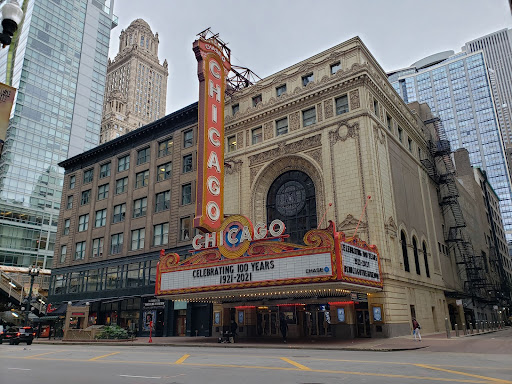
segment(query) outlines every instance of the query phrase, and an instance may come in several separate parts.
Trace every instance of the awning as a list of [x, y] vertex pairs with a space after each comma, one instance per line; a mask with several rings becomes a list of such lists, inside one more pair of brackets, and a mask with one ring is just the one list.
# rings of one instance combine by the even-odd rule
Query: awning
[[50, 321], [54, 321], [60, 318], [60, 316], [45, 316], [38, 318], [34, 318], [32, 321], [36, 323], [41, 322]]

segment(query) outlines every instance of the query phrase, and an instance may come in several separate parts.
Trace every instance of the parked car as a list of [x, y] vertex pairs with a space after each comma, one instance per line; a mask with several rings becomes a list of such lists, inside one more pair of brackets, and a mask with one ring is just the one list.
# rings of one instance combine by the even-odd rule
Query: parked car
[[31, 345], [34, 339], [35, 333], [32, 327], [13, 327], [8, 329], [5, 333], [5, 338], [4, 336], [5, 341], [8, 341], [10, 345], [17, 345], [21, 342], [25, 342], [29, 345]]
[[5, 334], [5, 329], [3, 325], [0, 325], [0, 344], [2, 344]]

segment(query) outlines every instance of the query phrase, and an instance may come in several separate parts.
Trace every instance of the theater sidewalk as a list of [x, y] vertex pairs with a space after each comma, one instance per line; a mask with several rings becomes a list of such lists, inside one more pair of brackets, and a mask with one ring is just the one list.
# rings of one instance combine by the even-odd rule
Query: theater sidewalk
[[[217, 338], [209, 337], [155, 337], [150, 344], [149, 339], [144, 337], [126, 341], [101, 340], [93, 342], [87, 341], [69, 341], [38, 339], [34, 340], [34, 344], [81, 345], [85, 345], [148, 346], [198, 347], [245, 348], [276, 348], [299, 349], [343, 350], [366, 351], [396, 351], [413, 350], [427, 348], [434, 351], [455, 351], [462, 350], [470, 352], [475, 350], [475, 343], [479, 347], [483, 346], [492, 351], [500, 350], [502, 343], [505, 354], [508, 349], [506, 345], [512, 338], [512, 328], [508, 327], [503, 330], [493, 331], [477, 334], [456, 337], [452, 331], [452, 337], [448, 339], [445, 333], [430, 334], [424, 336], [421, 342], [415, 341], [411, 336], [407, 336], [383, 339], [379, 338], [344, 340], [328, 339], [322, 338], [307, 340], [291, 340], [287, 343], [283, 343], [281, 339], [239, 339], [235, 344], [225, 343], [218, 343]], [[496, 344], [500, 344], [497, 348]]]

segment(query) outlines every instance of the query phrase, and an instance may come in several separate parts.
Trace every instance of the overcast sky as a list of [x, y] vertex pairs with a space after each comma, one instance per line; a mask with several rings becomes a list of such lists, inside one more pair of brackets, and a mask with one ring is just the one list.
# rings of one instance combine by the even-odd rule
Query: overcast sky
[[236, 0], [211, 1], [139, 0], [115, 0], [114, 12], [119, 18], [119, 26], [112, 30], [109, 57], [114, 58], [118, 51], [119, 35], [134, 19], [142, 18], [148, 22], [154, 33], [158, 31], [160, 40], [159, 57], [161, 64], [165, 58], [169, 63], [169, 71], [167, 101], [167, 114], [197, 101], [198, 95], [197, 63], [191, 45], [199, 32], [209, 27], [231, 48], [233, 64], [249, 68], [263, 78], [355, 36], [359, 35], [385, 71], [405, 67], [428, 55], [446, 50], [459, 51], [466, 42], [489, 33], [512, 26], [512, 20], [508, 0], [320, 0], [313, 1], [297, 0], [258, 0], [254, 1]]

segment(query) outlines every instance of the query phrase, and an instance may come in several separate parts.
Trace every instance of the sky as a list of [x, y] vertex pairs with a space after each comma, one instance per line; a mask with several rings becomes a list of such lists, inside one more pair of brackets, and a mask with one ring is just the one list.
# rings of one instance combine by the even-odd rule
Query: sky
[[422, 58], [441, 51], [452, 50], [459, 52], [465, 43], [476, 38], [501, 29], [512, 27], [512, 18], [508, 0], [318, 0], [314, 1], [296, 0], [258, 0], [254, 1], [238, 0], [207, 1], [203, 0], [186, 1], [168, 0], [115, 0], [113, 13], [119, 17], [119, 25], [111, 31], [110, 58], [114, 58], [118, 51], [120, 31], [128, 27], [133, 20], [141, 18], [148, 22], [154, 33], [159, 32], [159, 57], [161, 64], [166, 58], [169, 64], [167, 102], [167, 114], [198, 101], [197, 61], [192, 50], [192, 44], [198, 33], [209, 27], [231, 48], [232, 64], [249, 68], [261, 78], [268, 76], [334, 46], [355, 36], [359, 36], [385, 71], [406, 67]]

